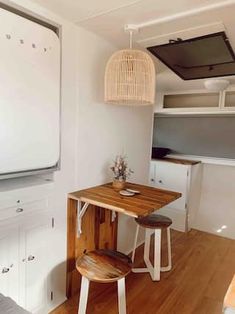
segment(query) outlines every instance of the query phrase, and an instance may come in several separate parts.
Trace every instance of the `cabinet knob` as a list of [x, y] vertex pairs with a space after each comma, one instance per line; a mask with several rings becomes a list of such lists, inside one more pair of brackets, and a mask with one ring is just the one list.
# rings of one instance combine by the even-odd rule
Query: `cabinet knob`
[[35, 256], [31, 255], [28, 257], [28, 261], [33, 261], [35, 258]]
[[155, 182], [155, 181], [152, 177], [151, 182]]
[[164, 182], [161, 180], [157, 181], [161, 184]]
[[17, 207], [16, 212], [19, 213], [23, 212], [23, 208], [18, 208]]
[[10, 269], [11, 268], [4, 267], [2, 270], [3, 275], [4, 273], [8, 273]]

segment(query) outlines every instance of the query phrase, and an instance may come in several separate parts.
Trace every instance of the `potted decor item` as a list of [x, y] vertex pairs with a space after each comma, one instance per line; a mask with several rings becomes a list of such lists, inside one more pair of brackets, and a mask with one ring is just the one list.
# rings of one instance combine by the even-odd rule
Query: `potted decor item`
[[125, 188], [126, 179], [128, 178], [133, 171], [129, 168], [126, 160], [126, 157], [121, 155], [117, 155], [115, 159], [114, 164], [110, 169], [111, 169], [114, 175], [113, 184], [113, 188], [119, 190], [121, 190]]

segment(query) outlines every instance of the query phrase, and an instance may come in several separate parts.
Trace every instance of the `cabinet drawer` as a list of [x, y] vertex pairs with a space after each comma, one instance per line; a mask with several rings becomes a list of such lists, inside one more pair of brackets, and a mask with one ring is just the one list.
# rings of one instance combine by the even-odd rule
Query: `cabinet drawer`
[[34, 211], [46, 209], [48, 205], [47, 199], [44, 199], [36, 201], [20, 204], [10, 207], [5, 208], [0, 210], [0, 221], [3, 220], [13, 218], [19, 216], [19, 217], [26, 214], [31, 212]]

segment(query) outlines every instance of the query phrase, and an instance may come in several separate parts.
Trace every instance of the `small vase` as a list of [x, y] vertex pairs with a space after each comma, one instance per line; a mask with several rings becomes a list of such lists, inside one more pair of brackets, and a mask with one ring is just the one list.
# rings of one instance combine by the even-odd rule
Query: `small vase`
[[115, 190], [121, 190], [125, 188], [125, 183], [127, 183], [123, 180], [114, 179], [113, 182], [113, 184], [112, 185]]

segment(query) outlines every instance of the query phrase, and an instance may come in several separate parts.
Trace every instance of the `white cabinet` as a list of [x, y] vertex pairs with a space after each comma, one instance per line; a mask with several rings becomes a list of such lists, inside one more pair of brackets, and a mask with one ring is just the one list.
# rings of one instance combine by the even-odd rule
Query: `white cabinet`
[[48, 206], [48, 198], [42, 198], [42, 195], [32, 195], [28, 198], [20, 198], [20, 192], [15, 198], [16, 193], [10, 197], [11, 192], [3, 195], [6, 198], [2, 198], [0, 203], [0, 293], [9, 296], [24, 308], [33, 313], [38, 314], [43, 314], [48, 313], [51, 301], [50, 273], [52, 268], [52, 264], [53, 245], [52, 241], [54, 229], [54, 220]]
[[170, 190], [182, 193], [182, 197], [175, 201], [170, 204], [171, 208], [179, 209], [180, 210], [184, 210], [186, 206], [186, 199], [188, 186], [187, 182], [188, 180], [189, 170], [187, 166], [183, 166], [179, 164], [176, 164], [168, 162], [152, 162], [153, 166], [153, 170], [154, 172], [151, 176], [152, 179], [151, 184], [155, 187], [162, 189]]
[[204, 89], [202, 90], [190, 90], [170, 92], [159, 92], [157, 96], [156, 102], [155, 113], [164, 114], [214, 114], [235, 113], [235, 92], [234, 87], [230, 87], [228, 90], [220, 92], [210, 92]]
[[2, 227], [1, 225], [0, 230], [0, 291], [2, 294], [11, 296], [16, 302], [19, 302], [18, 286], [19, 274], [19, 250], [16, 248], [19, 248], [19, 230], [17, 226], [12, 226]]
[[200, 199], [201, 177], [201, 164], [188, 161], [176, 161], [169, 159], [164, 159], [160, 160], [155, 160], [151, 161], [150, 172], [150, 185], [157, 188], [180, 192], [183, 196], [157, 212], [169, 216], [173, 221], [172, 227], [177, 230], [183, 231], [187, 231], [191, 228], [193, 221], [198, 209]]
[[52, 247], [50, 242], [52, 229], [52, 220], [51, 216], [48, 212], [42, 213], [27, 217], [27, 222], [23, 223], [21, 227], [20, 237], [21, 241], [20, 246], [20, 284], [22, 288], [20, 298], [23, 302], [22, 306], [33, 313], [38, 313], [47, 307], [48, 300], [50, 300], [50, 288], [48, 284], [49, 283], [50, 263], [51, 263], [50, 254]]

